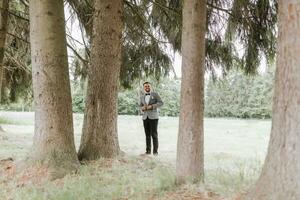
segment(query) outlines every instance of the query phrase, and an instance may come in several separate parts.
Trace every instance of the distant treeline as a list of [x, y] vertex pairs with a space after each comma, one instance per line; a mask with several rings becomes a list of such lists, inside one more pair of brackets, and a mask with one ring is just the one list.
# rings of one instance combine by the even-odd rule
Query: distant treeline
[[274, 70], [270, 69], [269, 71], [260, 75], [254, 76], [246, 76], [241, 72], [237, 71], [233, 71], [228, 74], [224, 79], [215, 81], [209, 80], [206, 86], [205, 95], [205, 115], [208, 117], [225, 117], [248, 118], [271, 118], [272, 114], [272, 100], [273, 92]]
[[[156, 81], [151, 81], [152, 84], [155, 91], [159, 93], [165, 105], [160, 109], [160, 116], [178, 116], [179, 112], [180, 92], [180, 80], [170, 79], [165, 78], [158, 82]], [[132, 89], [121, 90], [118, 95], [118, 113], [121, 115], [138, 115], [139, 113], [138, 104], [139, 100], [142, 90], [142, 86], [139, 84], [135, 84]], [[74, 92], [73, 99], [73, 112], [84, 112], [84, 95], [81, 89]]]
[[[274, 70], [269, 70], [268, 72], [254, 76], [247, 76], [239, 71], [232, 71], [224, 78], [214, 81], [210, 79], [206, 81], [205, 96], [205, 117], [225, 117], [248, 118], [259, 118], [263, 119], [271, 117], [272, 105], [273, 84], [274, 76]], [[160, 110], [160, 116], [178, 116], [179, 114], [180, 80], [168, 79], [164, 79], [157, 83], [154, 84], [155, 91], [159, 93], [164, 102], [164, 106]], [[139, 114], [138, 107], [139, 96], [142, 88], [136, 85], [135, 89], [119, 91], [118, 102], [119, 103], [118, 110], [119, 114], [124, 115], [135, 115]], [[73, 95], [73, 110], [76, 112], [83, 112], [84, 108], [83, 93], [79, 95]]]
[[[239, 71], [232, 71], [224, 78], [213, 81], [212, 79], [206, 80], [205, 97], [205, 117], [225, 117], [248, 118], [260, 118], [262, 119], [271, 117], [272, 105], [273, 84], [274, 76], [274, 70], [270, 69], [268, 72], [255, 76], [247, 76]], [[165, 78], [158, 82], [152, 80], [155, 91], [159, 93], [164, 102], [164, 106], [160, 110], [160, 116], [179, 116], [180, 92], [180, 80]], [[138, 105], [139, 97], [142, 88], [139, 84], [135, 84], [132, 89], [121, 89], [118, 95], [118, 111], [120, 115], [139, 115]], [[84, 101], [84, 91], [81, 86], [74, 86], [72, 98], [73, 98], [73, 111], [83, 113], [85, 104]], [[2, 109], [9, 110], [28, 111], [32, 111], [31, 105], [27, 103], [18, 102], [20, 103], [17, 103], [2, 105]]]

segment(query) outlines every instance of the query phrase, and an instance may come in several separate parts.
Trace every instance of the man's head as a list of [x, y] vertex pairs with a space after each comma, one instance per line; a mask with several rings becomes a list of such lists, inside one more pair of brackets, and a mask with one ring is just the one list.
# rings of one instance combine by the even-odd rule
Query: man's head
[[145, 82], [144, 84], [143, 82], [143, 87], [145, 92], [149, 93], [151, 91], [151, 87], [149, 82]]

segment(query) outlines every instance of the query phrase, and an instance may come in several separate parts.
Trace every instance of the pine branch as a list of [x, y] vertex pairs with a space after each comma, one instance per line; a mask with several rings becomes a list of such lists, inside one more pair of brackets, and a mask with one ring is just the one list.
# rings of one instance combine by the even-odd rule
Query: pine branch
[[[130, 7], [130, 8], [138, 17], [144, 24], [146, 24], [145, 20], [143, 18], [140, 14], [140, 13], [136, 11], [133, 7], [133, 6], [130, 2], [126, 1], [123, 1], [127, 4], [126, 5]], [[148, 36], [160, 43], [169, 43], [167, 44], [171, 43], [167, 41], [162, 41], [158, 39], [151, 33], [143, 27], [140, 27]]]
[[9, 32], [6, 33], [9, 35], [15, 37], [15, 38], [28, 44], [30, 44], [30, 42], [25, 39], [21, 38], [22, 37], [16, 36], [16, 35]]
[[10, 60], [11, 62], [15, 63], [15, 65], [21, 69], [22, 69], [28, 73], [31, 73], [31, 69], [30, 69], [25, 65], [17, 59], [16, 60], [15, 56], [10, 55], [13, 53], [11, 52], [7, 49], [5, 52], [5, 54], [6, 58]]
[[165, 10], [168, 10], [172, 12], [177, 15], [180, 15], [180, 11], [179, 13], [178, 10], [176, 10], [167, 6], [163, 5], [159, 3], [154, 0], [153, 2], [153, 0], [149, 0], [149, 2], [150, 2], [155, 5], [156, 5], [161, 8]]
[[71, 49], [73, 52], [84, 64], [88, 64], [88, 61], [86, 59], [82, 58], [82, 56], [68, 43], [67, 42], [67, 47]]
[[27, 22], [29, 22], [29, 19], [28, 19], [17, 14], [9, 10], [8, 9], [8, 13], [11, 15], [23, 20]]
[[82, 39], [83, 42], [85, 47], [86, 52], [89, 58], [90, 56], [90, 51], [87, 45], [84, 37], [84, 33], [82, 25], [80, 24], [79, 26], [80, 28]]
[[25, 0], [20, 0], [22, 4], [26, 6], [27, 7], [29, 7], [29, 2], [28, 2]]
[[230, 10], [222, 8], [212, 4], [212, 3], [207, 2], [207, 5], [212, 8], [218, 10], [222, 11], [231, 16], [233, 16], [232, 12]]
[[84, 44], [76, 39], [72, 37], [72, 36], [67, 33], [66, 34], [67, 38], [68, 37], [79, 44], [83, 46], [84, 46]]

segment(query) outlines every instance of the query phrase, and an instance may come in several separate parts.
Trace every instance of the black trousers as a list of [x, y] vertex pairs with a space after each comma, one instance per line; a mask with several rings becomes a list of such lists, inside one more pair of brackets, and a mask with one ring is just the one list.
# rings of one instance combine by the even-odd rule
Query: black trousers
[[157, 131], [158, 123], [158, 119], [149, 119], [147, 116], [147, 119], [143, 120], [143, 122], [146, 138], [146, 153], [151, 153], [151, 138], [152, 136], [153, 146], [153, 154], [158, 153], [158, 135]]

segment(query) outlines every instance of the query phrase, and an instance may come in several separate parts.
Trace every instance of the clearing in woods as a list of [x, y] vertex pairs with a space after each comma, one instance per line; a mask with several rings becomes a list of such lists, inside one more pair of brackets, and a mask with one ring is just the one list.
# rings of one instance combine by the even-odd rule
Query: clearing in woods
[[[250, 120], [205, 118], [205, 185], [193, 184], [181, 186], [175, 186], [175, 170], [178, 118], [170, 117], [161, 117], [159, 121], [159, 157], [139, 155], [145, 152], [145, 137], [141, 117], [137, 116], [119, 116], [118, 123], [120, 146], [125, 155], [115, 160], [102, 160], [85, 163], [76, 174], [69, 175], [62, 179], [52, 182], [43, 180], [44, 169], [34, 169], [34, 174], [30, 173], [14, 176], [14, 164], [25, 156], [32, 143], [34, 128], [33, 124], [34, 113], [2, 112], [0, 118], [0, 123], [5, 132], [0, 132], [0, 157], [1, 163], [0, 196], [6, 199], [125, 199], [222, 199], [236, 197], [247, 190], [252, 183], [257, 179], [266, 153], [271, 124], [271, 120]], [[74, 114], [75, 141], [78, 148], [80, 140], [83, 114]]]

